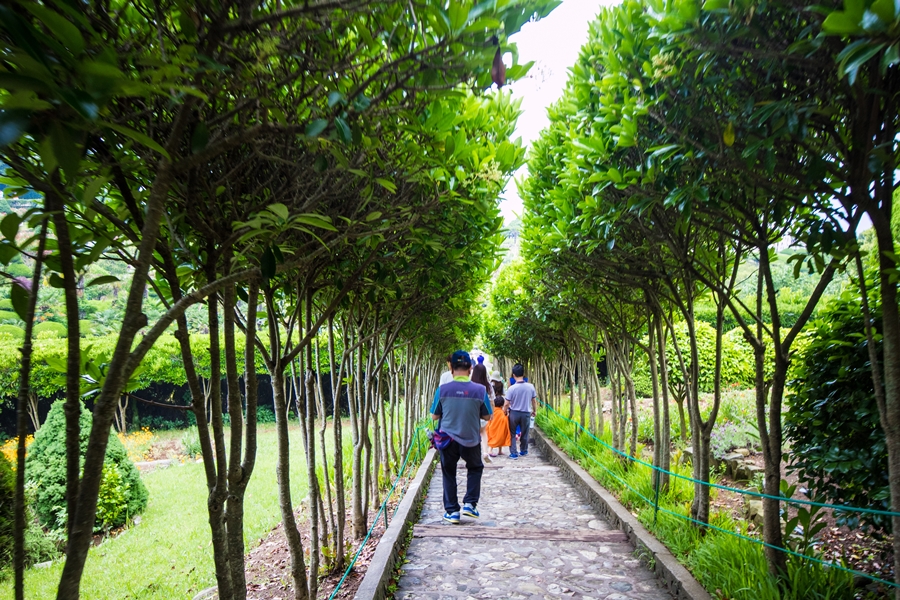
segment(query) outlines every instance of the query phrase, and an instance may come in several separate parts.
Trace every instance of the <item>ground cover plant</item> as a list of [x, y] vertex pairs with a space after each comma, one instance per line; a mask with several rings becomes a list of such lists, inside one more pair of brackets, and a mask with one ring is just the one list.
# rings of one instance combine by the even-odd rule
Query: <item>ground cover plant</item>
[[[562, 416], [548, 409], [539, 410], [537, 424], [549, 437], [605, 487], [613, 492], [628, 509], [635, 513], [643, 525], [669, 548], [711, 594], [734, 599], [849, 599], [857, 596], [852, 575], [795, 557], [788, 560], [787, 585], [769, 573], [763, 549], [757, 537], [756, 543], [729, 534], [749, 535], [746, 522], [736, 520], [726, 513], [713, 513], [709, 523], [720, 530], [703, 530], [688, 526], [693, 486], [685, 480], [672, 478], [668, 489], [661, 492], [657, 503], [651, 468], [623, 460], [610, 449], [612, 437], [609, 431], [596, 435], [596, 439], [581, 431], [576, 436], [570, 423]], [[673, 472], [690, 477], [690, 467], [674, 466]], [[811, 555], [815, 556], [814, 548], [807, 548]]]

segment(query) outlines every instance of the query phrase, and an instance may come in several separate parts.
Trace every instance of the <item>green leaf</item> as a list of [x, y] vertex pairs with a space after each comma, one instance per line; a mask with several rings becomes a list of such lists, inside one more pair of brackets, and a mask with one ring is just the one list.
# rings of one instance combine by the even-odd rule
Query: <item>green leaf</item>
[[288, 208], [284, 204], [280, 203], [273, 203], [266, 208], [275, 215], [283, 220], [287, 220], [289, 216]]
[[75, 55], [81, 54], [85, 48], [85, 41], [81, 33], [77, 27], [60, 14], [41, 6], [31, 2], [25, 2], [21, 4], [28, 10], [61, 42]]
[[27, 317], [29, 301], [29, 292], [17, 282], [14, 282], [10, 289], [10, 299], [16, 313], [22, 321], [26, 321]]
[[471, 2], [464, 0], [450, 0], [450, 6], [448, 9], [448, 15], [450, 23], [451, 32], [455, 35], [459, 33], [464, 27], [468, 19], [470, 11]]
[[53, 155], [67, 176], [70, 180], [77, 176], [81, 159], [81, 154], [76, 143], [67, 127], [56, 121], [51, 128], [50, 137]]
[[729, 122], [725, 129], [723, 133], [723, 141], [725, 145], [729, 147], [733, 146], [735, 139], [735, 132], [734, 128], [733, 123]]
[[45, 356], [44, 359], [45, 363], [52, 369], [57, 372], [63, 373], [67, 373], [67, 365], [66, 361], [60, 358], [55, 357], [51, 356]]
[[375, 181], [380, 185], [392, 193], [396, 193], [398, 187], [394, 183], [388, 180], [381, 178], [376, 178]]
[[112, 123], [102, 123], [102, 125], [120, 133], [145, 146], [157, 152], [167, 159], [171, 159], [167, 151], [157, 142], [145, 134], [123, 126]]
[[17, 141], [22, 135], [29, 124], [31, 115], [30, 111], [19, 109], [14, 109], [10, 110], [0, 110], [0, 147], [5, 147]]
[[65, 281], [61, 276], [56, 273], [51, 273], [49, 277], [49, 282], [50, 286], [59, 289], [65, 289]]
[[721, 10], [728, 10], [730, 7], [730, 0], [706, 0], [703, 5], [702, 9], [708, 11]]
[[277, 267], [275, 256], [271, 248], [267, 246], [263, 252], [260, 261], [260, 267], [262, 276], [267, 279], [270, 279], [275, 276]]
[[334, 122], [339, 136], [343, 142], [348, 143], [352, 141], [353, 136], [350, 128], [345, 119], [341, 117], [336, 117]]
[[378, 219], [382, 216], [382, 212], [378, 211], [374, 211], [368, 215], [367, 216], [365, 220], [368, 222], [370, 222]]
[[0, 242], [0, 263], [7, 265], [19, 254], [19, 250], [13, 245], [4, 240]]
[[21, 219], [16, 213], [8, 213], [0, 222], [0, 231], [6, 239], [13, 243], [14, 243], [17, 235]]
[[328, 93], [327, 98], [328, 106], [333, 107], [338, 104], [342, 102], [344, 98], [343, 94], [337, 91], [332, 91]]
[[860, 19], [854, 17], [843, 11], [835, 11], [828, 15], [822, 25], [822, 28], [825, 33], [835, 35], [848, 35], [861, 33], [863, 31], [860, 25]]
[[110, 275], [106, 275], [95, 278], [88, 283], [85, 287], [89, 287], [97, 285], [101, 285], [119, 282], [120, 280], [115, 276]]
[[328, 121], [324, 119], [316, 119], [307, 125], [305, 133], [307, 137], [314, 138], [320, 135], [327, 127]]

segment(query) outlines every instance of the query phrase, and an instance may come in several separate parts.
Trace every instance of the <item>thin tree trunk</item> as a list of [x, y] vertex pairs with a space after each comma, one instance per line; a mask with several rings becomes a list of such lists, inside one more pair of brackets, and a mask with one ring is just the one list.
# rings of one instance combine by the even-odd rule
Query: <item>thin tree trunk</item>
[[15, 600], [24, 600], [25, 541], [26, 519], [25, 488], [26, 424], [26, 405], [32, 393], [30, 381], [33, 349], [33, 334], [34, 320], [39, 291], [44, 253], [46, 244], [47, 225], [45, 221], [41, 226], [41, 230], [30, 287], [28, 291], [28, 302], [25, 317], [25, 331], [20, 361], [16, 414], [17, 447], [16, 452], [16, 482], [14, 504], [13, 551], [14, 573], [14, 588]]

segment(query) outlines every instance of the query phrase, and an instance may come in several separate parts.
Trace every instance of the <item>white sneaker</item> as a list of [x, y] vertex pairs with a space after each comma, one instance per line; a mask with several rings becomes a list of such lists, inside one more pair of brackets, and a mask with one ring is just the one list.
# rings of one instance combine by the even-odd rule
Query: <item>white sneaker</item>
[[486, 463], [492, 463], [493, 461], [491, 457], [487, 454], [486, 453], [483, 457], [483, 461]]

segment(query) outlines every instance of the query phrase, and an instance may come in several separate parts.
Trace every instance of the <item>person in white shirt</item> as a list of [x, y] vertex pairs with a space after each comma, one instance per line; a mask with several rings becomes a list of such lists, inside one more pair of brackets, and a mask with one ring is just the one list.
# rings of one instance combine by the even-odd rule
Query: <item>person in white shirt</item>
[[443, 372], [440, 378], [439, 385], [443, 385], [452, 381], [453, 381], [453, 375], [451, 363], [451, 355], [447, 355], [446, 359], [448, 370]]

